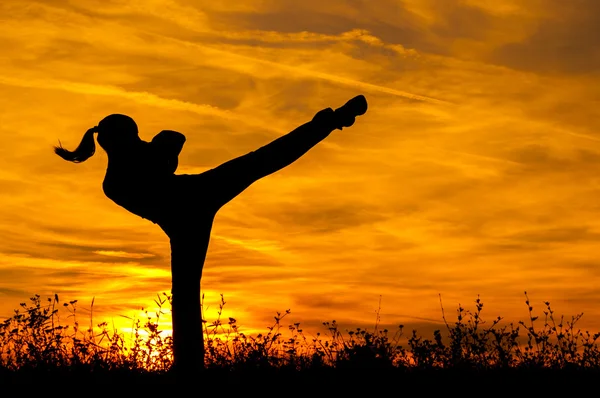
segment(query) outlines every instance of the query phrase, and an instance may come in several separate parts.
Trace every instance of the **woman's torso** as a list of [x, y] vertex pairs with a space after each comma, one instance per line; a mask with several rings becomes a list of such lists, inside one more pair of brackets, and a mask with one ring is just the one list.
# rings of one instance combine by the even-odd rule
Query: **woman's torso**
[[140, 145], [122, 156], [113, 154], [109, 155], [107, 171], [103, 183], [103, 190], [107, 197], [134, 214], [158, 223], [168, 203], [169, 183], [174, 171], [173, 168], [161, 153], [159, 148], [145, 141], [141, 141]]

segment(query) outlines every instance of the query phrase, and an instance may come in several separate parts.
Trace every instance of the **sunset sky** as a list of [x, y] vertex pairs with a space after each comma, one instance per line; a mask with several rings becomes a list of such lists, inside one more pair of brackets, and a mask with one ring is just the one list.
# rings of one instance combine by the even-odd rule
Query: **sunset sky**
[[66, 148], [75, 149], [85, 131], [110, 113], [124, 113], [134, 118], [145, 141], [164, 129], [180, 131], [188, 138], [180, 157], [178, 173], [200, 173], [264, 145], [311, 119], [319, 109], [340, 106], [355, 95], [365, 94], [371, 108], [353, 127], [335, 132], [291, 166], [257, 182], [217, 213], [202, 280], [210, 321], [222, 292], [227, 302], [225, 315], [235, 317], [245, 330], [266, 330], [276, 311], [293, 310], [288, 319], [316, 332], [321, 322], [335, 319], [344, 327], [372, 327], [381, 296], [381, 322], [427, 333], [441, 326], [440, 293], [449, 321], [459, 303], [469, 309], [479, 293], [484, 303], [484, 318], [527, 319], [523, 293], [526, 289], [537, 312], [549, 300], [557, 313], [570, 316], [584, 311], [581, 327], [600, 331], [600, 2], [595, 0], [254, 0], [232, 1], [184, 0], [1, 0], [0, 13], [0, 319], [36, 293], [78, 300], [84, 318], [94, 296], [94, 320], [106, 319], [125, 329], [142, 306], [153, 306], [154, 295], [170, 290], [170, 252], [168, 239], [159, 227], [128, 212], [105, 197], [101, 187], [108, 159], [102, 149], [81, 165], [63, 161], [52, 152], [59, 139]]

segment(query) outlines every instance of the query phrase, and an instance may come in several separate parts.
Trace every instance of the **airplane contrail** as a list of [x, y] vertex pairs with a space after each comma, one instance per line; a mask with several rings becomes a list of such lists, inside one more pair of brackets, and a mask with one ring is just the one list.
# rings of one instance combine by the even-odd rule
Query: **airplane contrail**
[[182, 45], [218, 54], [223, 54], [227, 56], [265, 65], [274, 68], [287, 71], [292, 73], [310, 78], [320, 79], [349, 86], [363, 89], [367, 91], [384, 93], [406, 98], [423, 102], [441, 105], [451, 105], [451, 102], [446, 101], [426, 96], [420, 95], [383, 86], [365, 82], [328, 73], [305, 69], [300, 67], [285, 64], [277, 62], [235, 53], [227, 50], [219, 49], [213, 47], [192, 42], [160, 35], [154, 33], [146, 32], [167, 41], [182, 44]]

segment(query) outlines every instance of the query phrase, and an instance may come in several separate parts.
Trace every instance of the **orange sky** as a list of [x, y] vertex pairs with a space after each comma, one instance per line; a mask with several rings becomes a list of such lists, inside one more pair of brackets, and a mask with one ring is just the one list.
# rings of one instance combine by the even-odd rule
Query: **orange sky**
[[488, 320], [500, 315], [510, 320], [526, 319], [523, 291], [527, 290], [537, 310], [548, 299], [559, 314], [585, 313], [581, 326], [600, 330], [600, 261], [596, 257], [600, 243], [600, 107], [600, 2], [593, 0], [330, 0], [252, 0], [221, 2], [202, 0], [2, 0], [0, 7], [0, 317], [6, 317], [32, 294], [57, 294], [87, 307], [95, 296], [94, 314], [126, 327], [138, 307], [151, 304], [156, 293], [170, 290], [169, 242], [158, 226], [129, 213], [106, 198], [100, 189], [108, 158], [102, 150], [83, 164], [66, 163], [51, 152], [58, 140], [73, 150], [86, 130], [110, 113], [126, 113], [137, 121], [142, 139], [149, 140], [162, 129], [178, 130], [187, 136], [178, 173], [199, 173], [260, 147], [307, 121], [321, 108], [338, 106], [359, 93], [366, 95], [371, 109], [352, 128], [336, 132], [291, 166], [258, 182], [222, 209], [216, 218], [202, 282], [207, 302], [214, 310], [220, 293], [225, 294], [227, 315], [236, 317], [244, 328], [265, 330], [276, 311], [293, 310], [289, 319], [315, 331], [321, 322], [335, 319], [344, 326], [372, 326], [380, 295], [382, 323], [428, 332], [440, 324], [439, 293], [450, 319], [459, 301], [468, 308], [480, 293]]

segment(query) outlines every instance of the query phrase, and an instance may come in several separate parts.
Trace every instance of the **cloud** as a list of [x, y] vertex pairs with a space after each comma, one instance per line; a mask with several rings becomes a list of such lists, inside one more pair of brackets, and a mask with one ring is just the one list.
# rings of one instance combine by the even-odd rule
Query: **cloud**
[[[447, 101], [442, 100], [401, 90], [361, 81], [336, 74], [301, 67], [293, 64], [293, 62], [278, 62], [244, 54], [244, 52], [252, 52], [252, 46], [237, 46], [235, 51], [224, 48], [224, 46], [215, 46], [201, 45], [180, 40], [163, 38], [166, 41], [171, 41], [191, 49], [196, 49], [206, 53], [212, 58], [219, 59], [230, 59], [232, 62], [223, 64], [222, 67], [227, 68], [231, 68], [236, 71], [250, 73], [256, 76], [256, 67], [266, 66], [287, 73], [311, 79], [318, 79], [333, 83], [347, 86], [364, 90], [368, 92], [378, 92], [406, 98], [413, 100], [433, 103], [434, 104], [447, 104]], [[342, 41], [347, 34], [345, 31], [341, 36]], [[268, 76], [263, 68], [264, 73]]]
[[156, 256], [154, 254], [144, 253], [132, 253], [121, 251], [99, 250], [98, 250], [93, 253], [100, 254], [106, 256], [112, 257], [129, 258], [141, 259], [146, 258], [151, 258]]
[[256, 214], [260, 216], [268, 217], [275, 220], [285, 229], [299, 231], [316, 235], [327, 234], [346, 228], [356, 228], [375, 223], [383, 218], [378, 212], [376, 206], [375, 208], [358, 203], [336, 203], [332, 201], [330, 204], [318, 202], [313, 204], [310, 203], [310, 198], [307, 198], [300, 203], [288, 204], [282, 204], [276, 209], [265, 210]]
[[597, 41], [600, 10], [600, 4], [593, 0], [583, 0], [575, 2], [564, 2], [556, 0], [552, 0], [545, 3], [545, 15], [536, 21], [537, 27], [533, 33], [524, 40], [506, 44], [492, 53], [490, 61], [518, 69], [536, 72], [560, 74], [560, 73], [577, 74], [595, 73], [600, 67], [600, 46]]
[[509, 239], [523, 242], [542, 243], [561, 243], [583, 241], [588, 241], [595, 242], [600, 238], [600, 234], [592, 232], [588, 227], [566, 227], [564, 228], [554, 228], [543, 230], [525, 231], [509, 236]]
[[65, 81], [56, 81], [47, 79], [43, 80], [21, 79], [17, 79], [5, 76], [0, 76], [0, 84], [42, 89], [46, 89], [63, 90], [75, 93], [91, 95], [122, 97], [146, 105], [162, 107], [168, 109], [180, 111], [187, 111], [202, 115], [216, 116], [217, 117], [257, 126], [267, 130], [271, 130], [269, 126], [261, 122], [256, 121], [250, 116], [241, 116], [229, 111], [223, 110], [210, 105], [193, 103], [160, 97], [147, 92], [130, 92], [114, 86], [104, 86], [84, 83]]

